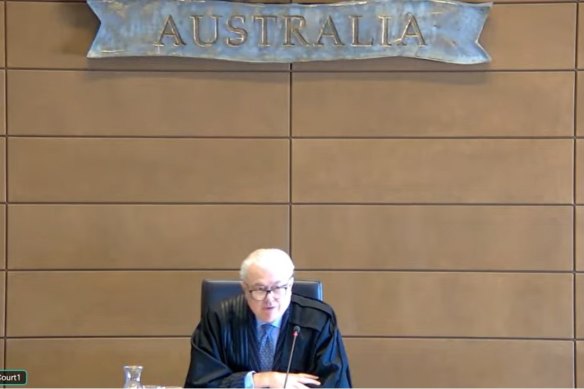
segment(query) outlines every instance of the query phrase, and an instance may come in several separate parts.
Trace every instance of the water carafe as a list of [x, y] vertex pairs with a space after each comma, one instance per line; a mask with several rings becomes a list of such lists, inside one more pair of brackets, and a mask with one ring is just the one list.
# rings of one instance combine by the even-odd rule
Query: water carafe
[[129, 366], [124, 366], [124, 373], [125, 379], [123, 388], [135, 388], [139, 389], [143, 388], [141, 381], [141, 374], [144, 366], [131, 365], [127, 365]]

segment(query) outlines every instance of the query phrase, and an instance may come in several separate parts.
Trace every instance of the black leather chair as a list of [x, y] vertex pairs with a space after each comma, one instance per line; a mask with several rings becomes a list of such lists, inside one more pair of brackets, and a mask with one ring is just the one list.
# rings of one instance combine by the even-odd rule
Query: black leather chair
[[[217, 304], [222, 300], [239, 295], [243, 292], [240, 281], [236, 280], [203, 280], [201, 294], [201, 318], [208, 308]], [[295, 294], [320, 300], [322, 301], [323, 297], [323, 292], [322, 283], [319, 281], [305, 281], [295, 280], [291, 291]]]

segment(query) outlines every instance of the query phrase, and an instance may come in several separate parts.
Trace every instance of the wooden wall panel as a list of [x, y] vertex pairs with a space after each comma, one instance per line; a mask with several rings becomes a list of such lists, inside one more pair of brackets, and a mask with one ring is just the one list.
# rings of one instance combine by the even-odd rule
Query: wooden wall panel
[[576, 360], [576, 387], [580, 388], [584, 386], [584, 342], [578, 341], [576, 344], [576, 350], [575, 354]]
[[[289, 75], [284, 73], [221, 73], [155, 72], [149, 73], [49, 71], [19, 71], [9, 71], [11, 87], [8, 92], [9, 105], [8, 120], [9, 134], [14, 135], [62, 135], [161, 136], [288, 136], [288, 97]], [[69, 106], [75, 101], [75, 110]]]
[[6, 63], [6, 33], [5, 35], [6, 7], [5, 2], [0, 3], [0, 67], [5, 69]]
[[[6, 70], [2, 69], [0, 72], [0, 135], [6, 135], [6, 117], [7, 111], [6, 107], [7, 103], [6, 94], [7, 89], [6, 88]], [[2, 152], [4, 152], [4, 147], [2, 147]], [[3, 143], [4, 145], [4, 139], [2, 139]]]
[[584, 207], [578, 206], [575, 213], [576, 217], [575, 236], [575, 269], [578, 271], [584, 271]]
[[288, 202], [288, 142], [284, 140], [229, 139], [74, 139], [13, 138], [10, 142], [9, 166], [10, 172], [10, 201], [73, 202]]
[[584, 204], [584, 140], [578, 139], [576, 141], [576, 145], [575, 152], [576, 150], [575, 167], [575, 202], [580, 205]]
[[319, 202], [424, 203], [568, 203], [572, 200], [573, 160], [573, 146], [571, 140], [341, 140], [303, 140], [293, 141], [292, 175], [292, 198], [294, 202], [311, 203]]
[[347, 340], [346, 344], [355, 379], [354, 386], [359, 387], [506, 387], [573, 387], [573, 344], [568, 341], [458, 339], [383, 339], [353, 338]]
[[[580, 297], [584, 291], [584, 274], [580, 273], [576, 275], [575, 291], [574, 292], [576, 297], [575, 301], [576, 305], [575, 311], [576, 319], [576, 337], [581, 340], [584, 339], [584, 317], [581, 315], [584, 315], [584, 300]], [[584, 382], [580, 383], [584, 384]]]
[[[6, 331], [6, 325], [7, 311], [6, 306], [7, 308], [6, 298], [7, 292], [6, 279], [6, 271], [2, 271], [0, 274], [0, 300], [1, 298], [0, 305], [0, 336], [5, 338], [7, 334]], [[4, 361], [0, 358], [0, 362]]]
[[415, 206], [360, 205], [294, 205], [292, 215], [292, 248], [297, 266], [304, 269], [400, 269], [517, 270], [564, 271], [571, 270], [573, 263], [572, 251], [573, 209], [568, 206], [548, 207], [508, 206]]
[[6, 162], [7, 153], [6, 148], [6, 137], [0, 137], [0, 202], [5, 202], [7, 198], [7, 193], [6, 195], [7, 188], [6, 175], [7, 177], [6, 167], [7, 169]]
[[7, 234], [6, 231], [7, 222], [6, 217], [6, 205], [2, 204], [0, 206], [0, 269], [6, 269], [7, 266], [6, 253], [7, 244], [6, 239]]
[[344, 335], [376, 337], [390, 336], [473, 337], [567, 338], [573, 336], [573, 282], [571, 274], [516, 273], [418, 272], [390, 272], [352, 271], [308, 272], [300, 271], [298, 279], [318, 279], [324, 282], [324, 297], [335, 309]]
[[574, 74], [569, 72], [489, 73], [472, 73], [302, 73], [293, 75], [293, 135], [315, 137], [429, 137], [462, 137], [477, 136], [489, 137], [568, 136], [573, 134], [573, 94]]
[[200, 316], [200, 285], [203, 278], [238, 278], [238, 272], [136, 271], [96, 272], [52, 271], [10, 272], [8, 276], [8, 311], [7, 334], [11, 337], [83, 336], [190, 336]]
[[577, 74], [576, 93], [577, 97], [576, 116], [576, 136], [580, 137], [584, 136], [584, 72], [578, 70]]
[[580, 7], [578, 9], [578, 36], [577, 59], [577, 67], [580, 69], [584, 67], [584, 28], [582, 28], [582, 23], [584, 23], [584, 8]]
[[8, 339], [7, 344], [7, 354], [6, 359], [8, 365], [26, 367], [29, 374], [29, 387], [110, 387], [122, 387], [124, 380], [122, 365], [139, 364], [143, 365], [143, 384], [148, 385], [183, 386], [190, 354], [188, 338], [78, 338], [66, 339], [58, 338], [56, 339]]
[[[246, 253], [258, 247], [277, 247], [288, 248], [288, 207], [283, 205], [70, 205], [12, 205], [9, 214], [9, 255], [8, 265], [10, 269], [146, 269], [236, 269]], [[30, 244], [30, 237], [35, 237], [35, 244]]]

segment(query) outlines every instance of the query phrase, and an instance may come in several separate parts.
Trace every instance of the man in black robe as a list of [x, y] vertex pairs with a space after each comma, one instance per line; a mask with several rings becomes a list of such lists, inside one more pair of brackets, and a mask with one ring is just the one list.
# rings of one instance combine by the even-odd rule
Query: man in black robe
[[[210, 387], [289, 388], [304, 389], [310, 387], [352, 387], [347, 357], [334, 312], [330, 306], [320, 301], [291, 294], [294, 266], [287, 253], [277, 249], [261, 249], [255, 251], [242, 262], [241, 271], [243, 294], [224, 301], [216, 307], [209, 309], [197, 327], [191, 339], [191, 360], [185, 387]], [[288, 378], [286, 372], [294, 338], [296, 342]], [[271, 347], [272, 353], [264, 352]]]

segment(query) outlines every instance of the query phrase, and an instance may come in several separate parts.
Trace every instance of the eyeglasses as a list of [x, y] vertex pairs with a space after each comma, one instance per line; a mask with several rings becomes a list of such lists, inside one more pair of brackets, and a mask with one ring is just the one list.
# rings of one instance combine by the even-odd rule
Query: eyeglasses
[[252, 299], [257, 301], [261, 301], [265, 300], [270, 292], [274, 298], [278, 299], [284, 297], [288, 289], [291, 285], [290, 281], [293, 279], [290, 277], [286, 284], [277, 286], [267, 289], [268, 288], [249, 289], [248, 291]]

